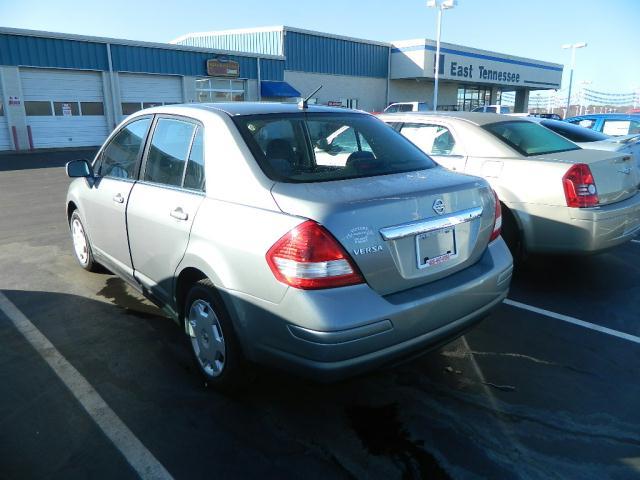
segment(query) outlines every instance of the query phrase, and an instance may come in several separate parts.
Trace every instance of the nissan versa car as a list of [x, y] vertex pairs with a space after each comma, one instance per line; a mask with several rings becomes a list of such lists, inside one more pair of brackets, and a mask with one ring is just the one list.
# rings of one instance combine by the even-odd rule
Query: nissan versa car
[[384, 115], [380, 117], [434, 158], [440, 164], [456, 171], [482, 176], [489, 181], [503, 205], [503, 237], [517, 258], [525, 253], [560, 253], [583, 254], [599, 252], [630, 240], [640, 231], [640, 172], [634, 165], [632, 157], [615, 152], [583, 149], [558, 134], [529, 120], [488, 113], [459, 112], [454, 114], [410, 114]]
[[[145, 294], [184, 326], [196, 363], [211, 385], [226, 389], [243, 376], [243, 359], [275, 365], [328, 380], [354, 374], [455, 338], [504, 300], [511, 280], [512, 258], [500, 235], [500, 206], [485, 179], [454, 173], [437, 166], [429, 157], [372, 115], [341, 109], [241, 102], [228, 104], [168, 106], [139, 111], [128, 118], [109, 137], [92, 162], [76, 161], [67, 164], [67, 175], [78, 178], [69, 186], [66, 207], [77, 261], [88, 271], [102, 264]], [[339, 154], [344, 162], [332, 161]]]

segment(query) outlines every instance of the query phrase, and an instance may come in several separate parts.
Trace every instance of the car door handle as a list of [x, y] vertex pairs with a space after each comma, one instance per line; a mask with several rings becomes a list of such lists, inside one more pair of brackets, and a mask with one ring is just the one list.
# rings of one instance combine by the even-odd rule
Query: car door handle
[[124, 203], [124, 198], [121, 193], [117, 193], [113, 198], [113, 201], [117, 203]]
[[188, 219], [188, 215], [187, 213], [183, 211], [181, 207], [176, 208], [170, 212], [170, 215], [174, 218], [184, 221]]

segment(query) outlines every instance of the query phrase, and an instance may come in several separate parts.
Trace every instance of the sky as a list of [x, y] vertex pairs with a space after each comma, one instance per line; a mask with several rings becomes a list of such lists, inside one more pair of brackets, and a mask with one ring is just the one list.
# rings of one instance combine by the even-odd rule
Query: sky
[[[426, 0], [323, 0], [319, 1], [289, 0], [244, 0], [236, 2], [224, 2], [217, 0], [182, 0], [178, 1], [140, 0], [79, 1], [75, 0], [0, 0], [0, 26], [158, 42], [167, 42], [185, 33], [192, 32], [283, 25], [373, 40], [386, 41], [420, 38], [435, 38], [437, 13], [426, 7]], [[561, 44], [587, 42], [588, 47], [576, 51], [576, 67], [574, 73], [574, 88], [581, 81], [590, 81], [592, 90], [611, 93], [628, 93], [640, 87], [640, 0], [458, 0], [457, 7], [444, 13], [442, 41], [566, 65], [562, 88], [568, 85], [570, 51], [561, 49]]]

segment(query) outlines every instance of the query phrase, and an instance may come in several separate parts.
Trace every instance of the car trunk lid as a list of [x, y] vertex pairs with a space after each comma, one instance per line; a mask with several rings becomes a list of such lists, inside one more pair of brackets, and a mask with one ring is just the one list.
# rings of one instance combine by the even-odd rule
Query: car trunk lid
[[494, 198], [491, 190], [485, 181], [476, 177], [460, 175], [438, 167], [429, 170], [327, 182], [305, 183], [276, 183], [271, 192], [280, 209], [286, 213], [314, 220], [324, 226], [348, 252], [370, 286], [382, 295], [390, 294], [442, 278], [462, 269], [478, 260], [485, 248], [492, 230], [494, 211]]
[[634, 163], [631, 155], [601, 150], [581, 149], [536, 156], [536, 159], [574, 164], [581, 163], [588, 165], [594, 178], [600, 205], [612, 204], [629, 198], [638, 193], [640, 182], [640, 174]]

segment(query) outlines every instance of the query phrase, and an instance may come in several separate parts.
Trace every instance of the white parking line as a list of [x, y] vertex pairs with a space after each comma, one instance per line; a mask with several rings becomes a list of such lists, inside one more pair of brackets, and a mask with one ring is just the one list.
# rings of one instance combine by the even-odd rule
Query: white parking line
[[640, 244], [640, 240], [632, 239], [631, 242], [632, 243]]
[[70, 391], [103, 432], [112, 442], [142, 479], [172, 479], [171, 475], [121, 420], [83, 376], [67, 361], [53, 345], [37, 328], [4, 294], [0, 291], [0, 308], [33, 347], [47, 363]]
[[505, 299], [503, 303], [518, 308], [530, 311], [542, 315], [569, 323], [596, 331], [639, 344], [640, 344], [640, 337], [639, 337], [615, 330], [595, 324], [562, 314], [556, 313], [551, 311], [536, 307], [509, 299]]

